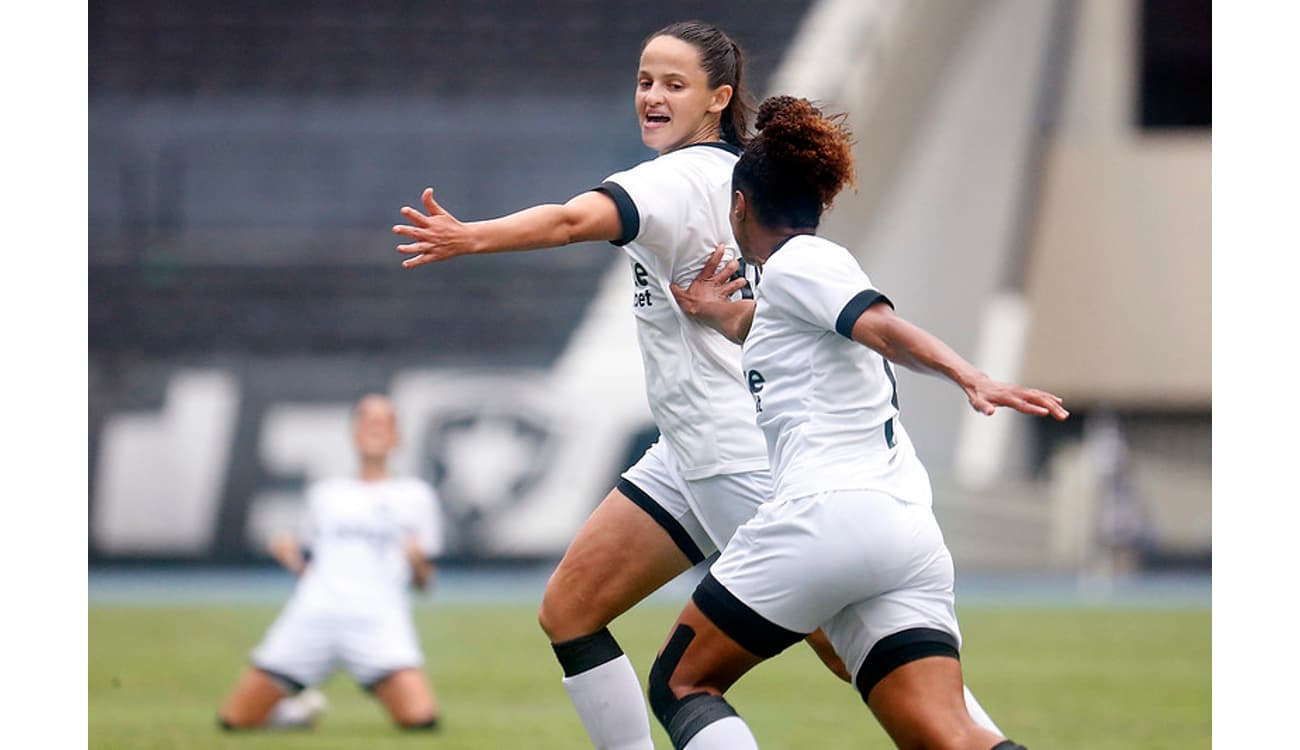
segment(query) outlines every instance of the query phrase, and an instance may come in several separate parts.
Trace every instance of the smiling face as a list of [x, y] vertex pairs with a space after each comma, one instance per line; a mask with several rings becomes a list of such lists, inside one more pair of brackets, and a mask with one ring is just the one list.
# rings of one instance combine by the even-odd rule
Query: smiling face
[[706, 71], [702, 67], [698, 50], [691, 44], [671, 36], [656, 36], [647, 43], [641, 55], [635, 103], [644, 144], [661, 154], [695, 143], [717, 141], [720, 137], [720, 117], [732, 96], [732, 86], [726, 85], [710, 88]]

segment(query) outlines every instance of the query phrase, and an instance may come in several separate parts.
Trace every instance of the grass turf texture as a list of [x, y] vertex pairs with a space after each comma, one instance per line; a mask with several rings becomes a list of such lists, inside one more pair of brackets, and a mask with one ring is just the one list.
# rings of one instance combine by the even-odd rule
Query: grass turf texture
[[[223, 734], [215, 727], [216, 708], [277, 611], [273, 608], [89, 607], [88, 726], [89, 748], [322, 748], [533, 748], [582, 748], [590, 745], [560, 683], [560, 671], [528, 605], [435, 605], [415, 610], [431, 676], [443, 707], [444, 725], [436, 734], [400, 732], [389, 724], [380, 707], [340, 672], [322, 687], [331, 704], [322, 722], [311, 731]], [[1182, 750], [1211, 747], [1211, 617], [1209, 611], [963, 609], [960, 614], [967, 649], [963, 659], [967, 682], [1008, 735], [1035, 750], [1055, 748]], [[765, 748], [893, 747], [854, 691], [829, 675], [806, 646], [798, 645], [744, 677], [728, 696]], [[677, 611], [669, 606], [644, 604], [623, 617], [612, 628], [643, 678]], [[657, 748], [671, 747], [660, 727], [653, 726]]]

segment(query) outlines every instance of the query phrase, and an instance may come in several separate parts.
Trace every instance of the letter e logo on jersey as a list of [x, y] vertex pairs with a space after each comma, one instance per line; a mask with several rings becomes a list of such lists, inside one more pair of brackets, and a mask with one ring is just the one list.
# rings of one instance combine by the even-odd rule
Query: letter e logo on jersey
[[762, 412], [761, 399], [761, 392], [765, 383], [765, 379], [759, 371], [751, 369], [746, 373], [747, 379], [748, 387], [754, 399], [755, 403], [756, 412]]
[[633, 269], [634, 281], [639, 290], [634, 293], [633, 307], [649, 307], [653, 306], [653, 302], [648, 281], [648, 271], [640, 262], [633, 262]]

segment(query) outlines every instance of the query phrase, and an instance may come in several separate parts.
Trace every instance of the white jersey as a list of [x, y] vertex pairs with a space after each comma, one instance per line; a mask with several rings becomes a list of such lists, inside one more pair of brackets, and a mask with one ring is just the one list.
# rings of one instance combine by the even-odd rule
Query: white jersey
[[850, 339], [853, 324], [870, 305], [887, 300], [875, 288], [847, 249], [814, 235], [798, 235], [785, 241], [766, 261], [757, 289], [754, 319], [742, 352], [746, 378], [771, 457], [775, 499], [791, 499], [831, 490], [877, 490], [909, 503], [931, 505], [930, 480], [899, 420], [895, 378], [890, 364], [878, 353]]
[[394, 478], [368, 482], [358, 478], [335, 478], [314, 483], [308, 489], [300, 540], [311, 556], [295, 592], [291, 607], [362, 614], [408, 608], [412, 569], [404, 550], [408, 537], [415, 536], [425, 557], [432, 560], [443, 550], [442, 513], [435, 491], [424, 481], [413, 478]]
[[[610, 176], [598, 189], [613, 197], [618, 209], [624, 235], [613, 244], [623, 246], [630, 257], [634, 291], [632, 300], [643, 361], [649, 407], [664, 439], [671, 447], [685, 480], [764, 469], [768, 464], [765, 446], [752, 418], [742, 375], [739, 348], [709, 326], [684, 315], [674, 300], [668, 284], [690, 285], [718, 244], [725, 244], [727, 261], [739, 255], [728, 220], [732, 172], [739, 150], [726, 144], [710, 143], [685, 147]], [[752, 295], [752, 285], [738, 294]]]

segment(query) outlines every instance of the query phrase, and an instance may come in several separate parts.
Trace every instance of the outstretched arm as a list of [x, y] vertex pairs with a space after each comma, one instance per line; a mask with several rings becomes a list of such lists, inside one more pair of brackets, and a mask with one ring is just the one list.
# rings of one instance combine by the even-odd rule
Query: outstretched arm
[[559, 246], [586, 241], [611, 241], [620, 238], [621, 226], [616, 205], [608, 195], [595, 191], [584, 192], [563, 204], [548, 204], [531, 207], [496, 219], [468, 223], [459, 221], [435, 202], [431, 188], [426, 188], [421, 197], [427, 214], [405, 205], [400, 212], [411, 223], [395, 225], [392, 231], [413, 241], [396, 246], [399, 252], [409, 256], [402, 264], [408, 268], [470, 254], [531, 250]]
[[413, 535], [407, 539], [404, 550], [412, 571], [412, 582], [416, 588], [423, 590], [429, 586], [434, 576], [435, 566], [427, 557], [424, 550], [417, 537]]
[[302, 553], [302, 548], [298, 540], [293, 534], [283, 533], [272, 538], [269, 544], [269, 552], [274, 559], [295, 575], [301, 575], [307, 563]]
[[1027, 414], [1064, 420], [1069, 416], [1059, 397], [1044, 391], [992, 380], [989, 376], [965, 360], [941, 340], [919, 327], [898, 316], [888, 304], [879, 301], [862, 313], [853, 326], [852, 339], [878, 352], [888, 359], [916, 371], [945, 377], [961, 387], [973, 408], [982, 414], [992, 414], [998, 406], [1008, 407]]
[[734, 343], [743, 343], [751, 327], [755, 304], [752, 299], [733, 301], [729, 297], [748, 282], [744, 279], [729, 280], [737, 269], [739, 264], [733, 260], [719, 268], [725, 247], [719, 244], [696, 278], [685, 288], [673, 283], [671, 290], [680, 308], [688, 315], [708, 324]]

